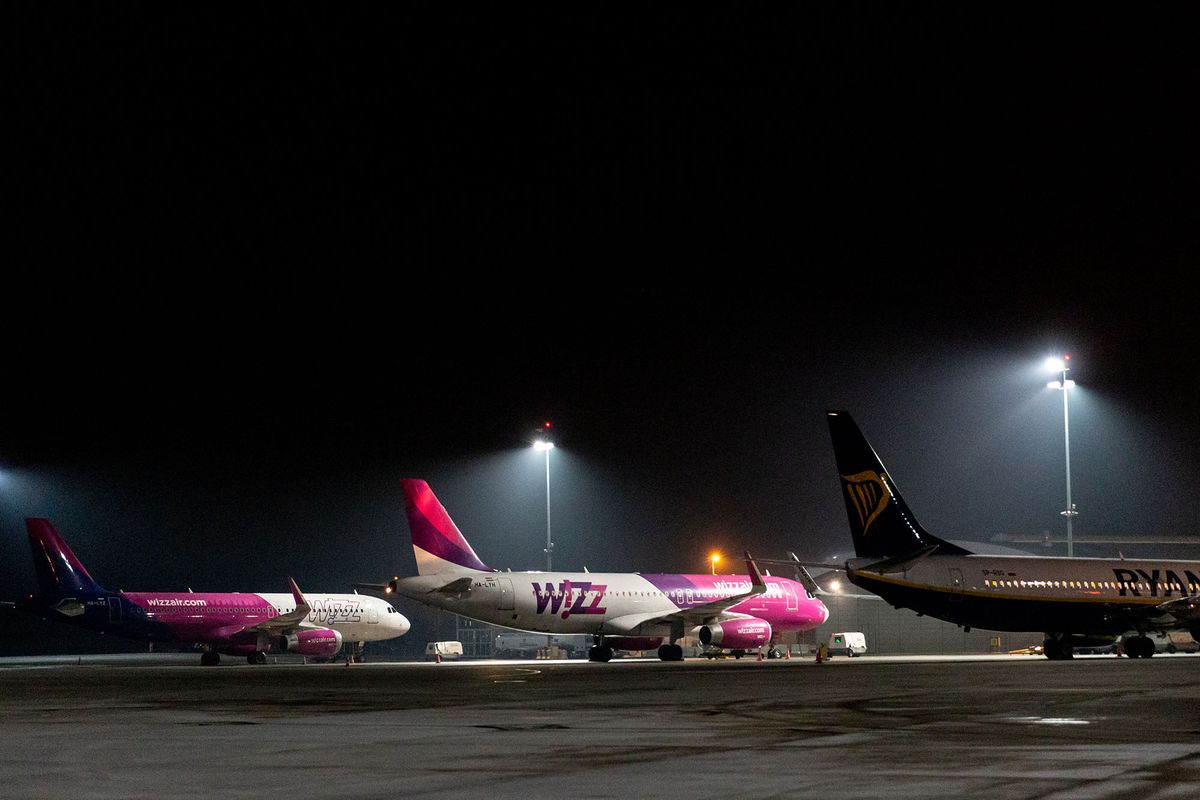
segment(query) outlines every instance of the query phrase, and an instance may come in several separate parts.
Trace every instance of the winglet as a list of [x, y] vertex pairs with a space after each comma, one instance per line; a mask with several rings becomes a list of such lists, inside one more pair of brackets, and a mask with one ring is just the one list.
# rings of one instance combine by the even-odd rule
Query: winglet
[[303, 610], [303, 617], [305, 617], [311, 612], [311, 607], [302, 593], [294, 579], [288, 575], [288, 582], [294, 599], [296, 604], [296, 612]]
[[750, 594], [761, 594], [766, 592], [767, 588], [762, 575], [749, 552], [745, 551], [744, 553], [746, 560], [748, 571], [751, 579], [752, 587]]

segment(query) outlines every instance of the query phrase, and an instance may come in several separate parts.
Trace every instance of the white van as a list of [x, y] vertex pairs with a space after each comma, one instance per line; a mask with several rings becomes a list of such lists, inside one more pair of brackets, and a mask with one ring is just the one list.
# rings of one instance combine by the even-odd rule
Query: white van
[[463, 648], [461, 642], [456, 641], [427, 642], [425, 653], [428, 660], [436, 660], [440, 656], [441, 660], [453, 659], [457, 659], [463, 655]]
[[867, 647], [864, 634], [860, 632], [835, 632], [830, 635], [828, 646], [829, 655], [835, 655], [844, 654], [848, 657], [853, 657], [861, 655], [867, 651]]

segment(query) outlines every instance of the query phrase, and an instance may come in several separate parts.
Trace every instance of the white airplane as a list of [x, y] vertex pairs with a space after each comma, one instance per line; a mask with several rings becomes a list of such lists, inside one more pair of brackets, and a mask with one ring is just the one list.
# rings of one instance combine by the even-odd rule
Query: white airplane
[[1107, 644], [1126, 634], [1125, 651], [1131, 657], [1150, 658], [1156, 649], [1147, 632], [1187, 630], [1200, 641], [1200, 561], [1184, 561], [979, 555], [925, 532], [905, 502], [892, 479], [850, 415], [843, 411], [828, 411], [827, 416], [856, 555], [844, 564], [822, 565], [845, 570], [850, 581], [897, 606], [958, 624], [968, 631], [973, 627], [1002, 631], [1045, 631], [1044, 654], [1050, 659], [1071, 659], [1074, 647]]
[[402, 480], [418, 576], [395, 579], [385, 585], [358, 585], [400, 595], [477, 620], [519, 630], [555, 634], [590, 634], [595, 643], [589, 650], [590, 661], [609, 661], [614, 649], [642, 650], [657, 647], [660, 660], [681, 661], [684, 653], [676, 641], [686, 635], [696, 635], [704, 645], [742, 652], [771, 644], [778, 632], [810, 630], [828, 619], [827, 607], [795, 581], [780, 577], [762, 576], [747, 552], [748, 575], [539, 572], [497, 572], [482, 563], [424, 480]]

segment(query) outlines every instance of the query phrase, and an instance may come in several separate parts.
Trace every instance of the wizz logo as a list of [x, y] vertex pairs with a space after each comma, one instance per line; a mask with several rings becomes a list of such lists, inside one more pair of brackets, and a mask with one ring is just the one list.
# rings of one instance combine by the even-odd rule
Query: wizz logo
[[334, 601], [327, 601], [312, 602], [309, 617], [313, 622], [323, 624], [361, 622], [361, 609], [355, 605]]
[[[536, 613], [543, 614], [548, 610], [551, 615], [558, 614], [561, 608], [561, 618], [566, 619], [575, 614], [603, 614], [607, 609], [599, 605], [604, 597], [607, 586], [590, 582], [573, 582], [565, 579], [559, 583], [557, 592], [553, 583], [547, 583], [543, 586], [537, 582], [532, 584], [535, 593]], [[592, 595], [590, 604], [585, 606], [588, 593]]]

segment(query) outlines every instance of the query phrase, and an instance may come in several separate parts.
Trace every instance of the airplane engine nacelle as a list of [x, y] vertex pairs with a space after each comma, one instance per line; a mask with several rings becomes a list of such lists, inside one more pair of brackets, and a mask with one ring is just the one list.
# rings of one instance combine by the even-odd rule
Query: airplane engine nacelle
[[771, 625], [765, 620], [754, 618], [732, 620], [711, 625], [700, 626], [699, 639], [704, 646], [710, 645], [730, 649], [753, 649], [770, 642], [772, 631]]
[[305, 629], [292, 634], [281, 636], [275, 641], [280, 652], [291, 652], [299, 655], [311, 657], [326, 658], [334, 656], [342, 647], [342, 637], [340, 632], [326, 628], [318, 629]]

